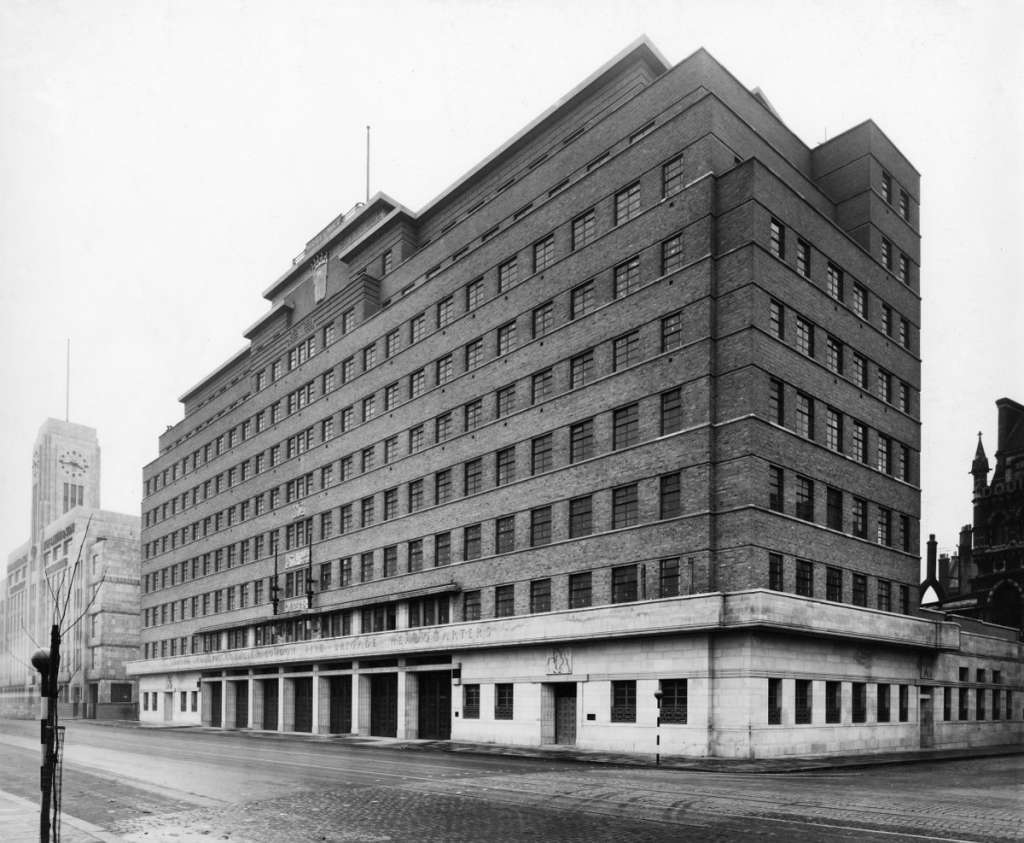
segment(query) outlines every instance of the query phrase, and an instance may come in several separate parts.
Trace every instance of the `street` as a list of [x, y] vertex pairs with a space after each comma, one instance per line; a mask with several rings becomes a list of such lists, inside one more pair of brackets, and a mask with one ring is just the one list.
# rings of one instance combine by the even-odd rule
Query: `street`
[[[62, 813], [129, 841], [176, 841], [229, 839], [233, 841], [291, 841], [672, 840], [729, 841], [755, 838], [783, 841], [878, 839], [999, 841], [1023, 839], [1024, 755], [800, 773], [718, 773], [627, 767], [569, 761], [394, 748], [373, 739], [362, 743], [189, 729], [146, 729], [68, 722], [65, 742]], [[38, 802], [38, 724], [33, 721], [0, 721], [0, 792]], [[63, 841], [99, 839], [65, 824]], [[19, 839], [0, 827], [0, 840]]]

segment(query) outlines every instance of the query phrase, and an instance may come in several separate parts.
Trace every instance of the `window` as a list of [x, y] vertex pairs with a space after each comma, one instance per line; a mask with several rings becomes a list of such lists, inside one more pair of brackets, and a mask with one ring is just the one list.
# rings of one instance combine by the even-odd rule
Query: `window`
[[434, 559], [434, 566], [437, 567], [449, 565], [451, 562], [451, 532], [444, 532], [435, 535], [434, 540], [434, 548], [435, 552]]
[[483, 485], [483, 460], [480, 458], [467, 462], [464, 467], [464, 494], [468, 496], [482, 491]]
[[618, 450], [632, 445], [639, 441], [639, 404], [632, 404], [613, 411], [613, 449]]
[[683, 234], [678, 234], [662, 242], [661, 247], [661, 274], [665, 275], [682, 267], [684, 263]]
[[867, 579], [865, 575], [856, 573], [852, 575], [852, 603], [855, 605], [865, 607], [867, 606]]
[[482, 403], [482, 399], [477, 399], [465, 405], [464, 410], [464, 422], [466, 431], [470, 431], [475, 429], [481, 425], [483, 420]]
[[829, 406], [826, 410], [826, 444], [829, 449], [841, 453], [843, 452], [843, 416], [839, 411]]
[[550, 235], [535, 243], [533, 247], [533, 269], [534, 273], [541, 272], [553, 264], [555, 260], [554, 235]]
[[891, 611], [891, 583], [886, 580], [879, 580], [877, 584], [877, 608], [882, 611]]
[[583, 386], [593, 380], [594, 374], [594, 351], [591, 349], [573, 357], [570, 362], [570, 388], [575, 389]]
[[551, 506], [546, 506], [531, 510], [530, 542], [532, 547], [549, 544], [552, 538], [551, 527]]
[[480, 557], [482, 552], [481, 531], [481, 526], [478, 524], [466, 526], [463, 531], [463, 556], [465, 560], [472, 560]]
[[453, 434], [452, 412], [447, 412], [435, 418], [435, 441], [439, 443], [445, 441]]
[[[876, 722], [885, 723], [889, 722], [891, 717], [890, 700], [890, 684], [877, 684]], [[854, 718], [855, 722], [863, 722], [863, 720], [857, 721], [855, 716]]]
[[877, 543], [881, 545], [888, 546], [892, 546], [892, 514], [890, 509], [882, 507], [878, 507], [878, 512], [876, 536]]
[[592, 602], [592, 577], [591, 572], [582, 572], [584, 573], [573, 574], [569, 576], [569, 596], [568, 600], [570, 609], [589, 607]]
[[510, 515], [497, 518], [495, 522], [495, 549], [496, 553], [507, 553], [515, 550], [515, 520], [514, 516]]
[[551, 610], [551, 579], [543, 579], [532, 581], [530, 585], [530, 613], [536, 613], [547, 612]]
[[881, 256], [882, 262], [886, 269], [891, 271], [893, 267], [893, 255], [892, 244], [888, 239], [883, 237], [881, 240]]
[[442, 504], [447, 502], [453, 498], [453, 487], [450, 469], [445, 469], [435, 473], [435, 503]]
[[665, 317], [661, 319], [661, 350], [663, 353], [674, 349], [679, 348], [683, 345], [682, 316], [681, 311]]
[[905, 685], [898, 685], [898, 712], [899, 722], [907, 722], [909, 718], [909, 686]]
[[782, 723], [782, 680], [778, 678], [768, 678], [768, 684], [767, 707], [767, 717], [769, 725], [777, 725]]
[[397, 328], [386, 335], [385, 340], [384, 355], [385, 359], [392, 357], [398, 350], [400, 338], [400, 333]]
[[840, 490], [832, 487], [827, 487], [826, 494], [826, 525], [830, 528], [836, 530], [842, 530], [843, 526], [843, 495]]
[[826, 364], [829, 370], [838, 374], [843, 374], [843, 344], [834, 337], [828, 335], [826, 343]]
[[592, 419], [573, 424], [570, 428], [570, 462], [574, 463], [592, 457], [594, 453], [594, 424]]
[[374, 576], [374, 566], [373, 551], [361, 554], [360, 561], [360, 582], [367, 582], [372, 580]]
[[868, 318], [868, 294], [866, 288], [859, 284], [853, 284], [853, 293], [852, 304], [855, 314], [861, 318], [867, 320]]
[[803, 354], [809, 357], [814, 357], [814, 328], [813, 324], [801, 316], [796, 316], [795, 323], [796, 345], [798, 350]]
[[375, 344], [372, 344], [363, 349], [362, 355], [363, 361], [363, 366], [364, 372], [376, 364], [376, 348]]
[[813, 597], [813, 563], [807, 560], [802, 560], [798, 559], [796, 562], [796, 593], [801, 596]]
[[854, 682], [851, 689], [852, 703], [851, 708], [852, 722], [857, 723], [862, 723], [866, 722], [867, 716], [867, 693], [866, 684], [862, 682]]
[[498, 268], [498, 294], [506, 291], [518, 281], [518, 276], [517, 259], [514, 257], [501, 264]]
[[853, 423], [852, 444], [852, 454], [855, 459], [862, 463], [868, 463], [868, 450], [867, 427], [861, 422], [855, 420]]
[[784, 471], [780, 466], [769, 465], [769, 508], [774, 511], [784, 512]]
[[498, 487], [515, 481], [516, 477], [515, 446], [510, 446], [500, 450], [496, 453], [495, 464], [495, 482]]
[[552, 369], [547, 369], [533, 375], [531, 382], [531, 403], [536, 404], [545, 401], [553, 395], [554, 380]]
[[385, 490], [383, 504], [383, 520], [390, 520], [398, 516], [398, 491], [396, 487], [391, 489]]
[[812, 720], [812, 685], [811, 680], [795, 680], [794, 707], [794, 720], [796, 724], [809, 724]]
[[363, 399], [362, 406], [362, 418], [363, 422], [369, 421], [375, 417], [376, 413], [376, 409], [375, 396], [371, 395]]
[[515, 615], [514, 594], [514, 586], [511, 584], [495, 587], [495, 617], [508, 617]]
[[637, 216], [640, 211], [640, 183], [635, 183], [620, 191], [615, 195], [614, 218], [614, 224], [619, 225]]
[[436, 361], [435, 366], [436, 381], [438, 385], [443, 384], [452, 379], [453, 375], [453, 358], [451, 354], [448, 354]]
[[777, 220], [773, 218], [770, 222], [770, 248], [771, 254], [780, 259], [785, 259], [785, 227]]
[[637, 484], [629, 484], [613, 489], [612, 497], [612, 528], [617, 529], [635, 525], [639, 519], [638, 488]]
[[785, 324], [784, 307], [779, 301], [772, 299], [769, 305], [769, 318], [770, 328], [772, 335], [779, 339], [785, 339]]
[[877, 441], [877, 459], [876, 466], [878, 470], [888, 474], [891, 473], [892, 461], [892, 455], [891, 442], [890, 438], [882, 434], [878, 434]]
[[374, 447], [370, 445], [370, 447], [363, 449], [361, 453], [361, 470], [363, 474], [373, 469], [375, 465], [375, 456]]
[[374, 503], [373, 495], [365, 498], [361, 502], [361, 526], [366, 527], [370, 526], [375, 522]]
[[661, 404], [660, 419], [660, 432], [663, 436], [681, 429], [683, 425], [681, 395], [681, 388], [676, 388], [662, 393], [660, 397]]
[[514, 712], [514, 685], [510, 683], [497, 683], [495, 686], [495, 699], [494, 720], [512, 720]]
[[531, 474], [537, 474], [550, 470], [553, 465], [553, 434], [546, 434], [542, 436], [534, 438], [531, 443]]
[[797, 243], [796, 262], [797, 272], [805, 278], [810, 278], [810, 248], [809, 244], [801, 239], [797, 239]]
[[479, 278], [466, 285], [466, 307], [467, 311], [472, 310], [479, 306], [482, 302], [483, 298], [483, 280]]
[[842, 570], [834, 567], [827, 567], [826, 572], [826, 599], [835, 602], [842, 602], [843, 596]]
[[909, 284], [909, 260], [906, 254], [901, 252], [899, 257], [897, 277], [903, 284]]
[[515, 410], [516, 398], [516, 384], [511, 384], [496, 391], [496, 417], [500, 418], [508, 415]]
[[811, 440], [815, 439], [814, 432], [814, 404], [813, 399], [802, 393], [797, 393], [796, 410], [796, 430], [799, 435]]
[[388, 249], [381, 255], [381, 266], [382, 274], [386, 275], [391, 271], [393, 263], [392, 249]]
[[[481, 593], [479, 590], [471, 591], [465, 592], [463, 598], [463, 620], [469, 621], [481, 619]], [[478, 693], [477, 689], [477, 705], [479, 704]], [[473, 687], [478, 689], [478, 686], [464, 686], [467, 687]], [[470, 716], [468, 713], [464, 716]]]
[[497, 335], [497, 345], [496, 352], [498, 356], [506, 354], [513, 350], [516, 345], [516, 323], [512, 321], [498, 328]]
[[853, 352], [852, 357], [852, 379], [861, 389], [867, 389], [867, 365], [865, 357], [857, 352]]
[[588, 281], [572, 289], [570, 297], [570, 318], [576, 319], [581, 317], [594, 309], [594, 285], [593, 281]]
[[631, 680], [611, 681], [611, 722], [626, 722], [631, 723], [636, 721], [636, 680]]
[[425, 445], [424, 429], [423, 425], [419, 425], [409, 430], [409, 454], [415, 453], [423, 449]]
[[887, 172], [883, 171], [882, 176], [881, 188], [882, 192], [882, 197], [884, 201], [891, 204], [892, 200], [892, 176]]
[[532, 313], [532, 337], [536, 339], [550, 332], [553, 326], [553, 320], [554, 310], [552, 302], [549, 301], [535, 308]]
[[592, 242], [595, 236], [595, 213], [592, 208], [573, 220], [571, 230], [571, 248], [574, 251]]
[[642, 351], [639, 331], [634, 331], [613, 340], [613, 371], [619, 371], [639, 362], [642, 356]]
[[426, 318], [425, 314], [421, 313], [410, 319], [410, 343], [412, 344], [422, 340], [426, 332]]
[[910, 221], [910, 202], [908, 193], [901, 189], [899, 193], [899, 213], [905, 220]]
[[612, 603], [632, 602], [638, 599], [638, 591], [637, 568], [636, 564], [617, 567], [612, 568]]
[[814, 482], [808, 478], [798, 475], [796, 478], [796, 504], [795, 513], [798, 518], [810, 521], [814, 520]]
[[781, 554], [769, 553], [769, 588], [773, 590], [780, 591], [784, 591], [783, 568], [783, 557]]
[[437, 326], [439, 330], [448, 326], [452, 321], [454, 317], [454, 300], [453, 296], [448, 296], [440, 301], [437, 305], [436, 313], [437, 321]]
[[614, 271], [614, 298], [618, 299], [626, 296], [638, 289], [640, 285], [640, 267], [639, 256], [635, 256], [617, 266]]
[[910, 386], [901, 380], [899, 383], [899, 406], [902, 411], [909, 414], [912, 412], [911, 405], [911, 396], [912, 392]]
[[828, 295], [832, 298], [840, 302], [844, 300], [844, 282], [842, 270], [830, 261], [827, 265], [826, 288]]
[[658, 595], [663, 598], [668, 597], [678, 596], [680, 592], [679, 559], [678, 556], [659, 560], [659, 586]]
[[398, 395], [398, 383], [393, 383], [386, 386], [384, 390], [384, 410], [387, 411], [393, 410], [397, 405], [399, 400]]
[[958, 711], [958, 720], [962, 721], [969, 719], [969, 706], [968, 699], [969, 689], [965, 688], [959, 688]]
[[882, 327], [885, 334], [891, 338], [895, 332], [895, 327], [894, 314], [892, 308], [886, 304], [882, 304]]
[[659, 511], [661, 519], [673, 518], [682, 514], [681, 497], [681, 476], [679, 472], [675, 472], [665, 475], [660, 478]]
[[785, 425], [785, 391], [784, 384], [779, 380], [772, 378], [769, 384], [769, 419], [778, 425]]
[[841, 720], [841, 683], [837, 681], [826, 681], [825, 686], [825, 719], [826, 723], [839, 723]]
[[662, 196], [667, 198], [683, 189], [683, 159], [681, 155], [663, 165], [662, 170]]

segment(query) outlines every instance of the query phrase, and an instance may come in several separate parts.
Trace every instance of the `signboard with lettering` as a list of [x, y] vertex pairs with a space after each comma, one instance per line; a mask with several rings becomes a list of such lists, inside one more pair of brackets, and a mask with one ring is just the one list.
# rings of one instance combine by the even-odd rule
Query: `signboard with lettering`
[[284, 558], [284, 569], [288, 569], [308, 564], [310, 551], [308, 546], [301, 549], [286, 554]]

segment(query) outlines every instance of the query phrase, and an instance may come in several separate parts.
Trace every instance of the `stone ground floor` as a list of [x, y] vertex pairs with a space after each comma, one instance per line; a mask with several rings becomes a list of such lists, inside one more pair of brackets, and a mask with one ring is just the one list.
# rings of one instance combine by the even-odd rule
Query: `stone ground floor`
[[[88, 719], [111, 720], [135, 719], [137, 715], [136, 682], [122, 678], [85, 678], [60, 686], [58, 716], [62, 719]], [[40, 688], [38, 684], [11, 686], [0, 688], [0, 718], [36, 718], [40, 713]]]
[[534, 641], [533, 618], [514, 618], [516, 637], [505, 644], [500, 631], [468, 639], [454, 628], [385, 633], [223, 652], [180, 660], [182, 669], [174, 670], [174, 659], [138, 663], [141, 721], [289, 733], [340, 734], [479, 742], [526, 746], [563, 745], [595, 750], [683, 757], [761, 758], [1013, 744], [1024, 736], [1024, 703], [1020, 644], [999, 628], [966, 630], [956, 624], [807, 601], [792, 604], [790, 596], [755, 592], [756, 599], [732, 605], [733, 621], [705, 629], [708, 605], [693, 605], [694, 629], [679, 623], [679, 612], [666, 611], [675, 628], [650, 611], [631, 629], [606, 617], [600, 636], [572, 636], [572, 626], [549, 617], [545, 640]]

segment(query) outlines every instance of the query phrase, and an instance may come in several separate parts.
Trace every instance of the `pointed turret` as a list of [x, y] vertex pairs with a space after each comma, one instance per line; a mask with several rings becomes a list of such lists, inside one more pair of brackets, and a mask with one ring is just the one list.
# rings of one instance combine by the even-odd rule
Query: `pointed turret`
[[974, 488], [976, 492], [987, 485], [987, 477], [990, 467], [985, 452], [982, 441], [982, 434], [979, 430], [978, 437], [978, 442], [974, 459], [972, 463], [971, 472], [974, 478]]

